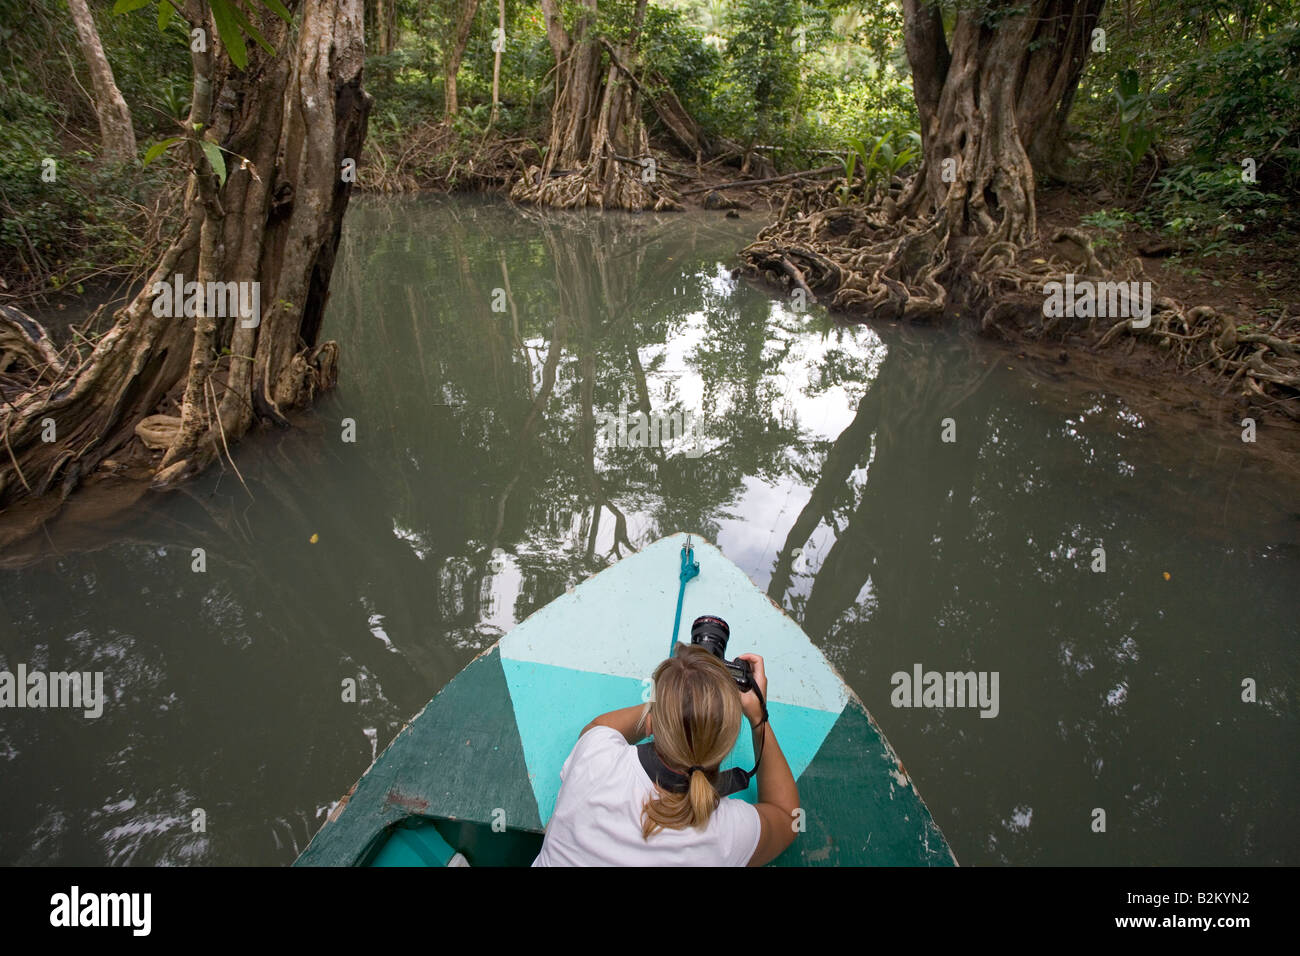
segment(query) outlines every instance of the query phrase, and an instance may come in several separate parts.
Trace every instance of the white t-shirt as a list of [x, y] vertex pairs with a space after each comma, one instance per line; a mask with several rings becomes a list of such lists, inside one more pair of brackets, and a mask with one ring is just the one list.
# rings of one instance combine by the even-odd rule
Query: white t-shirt
[[663, 828], [644, 840], [642, 833], [642, 807], [655, 792], [655, 785], [642, 766], [635, 748], [616, 729], [597, 725], [583, 734], [561, 769], [562, 783], [541, 851], [532, 866], [745, 866], [753, 856], [761, 836], [761, 822], [755, 807], [737, 798], [723, 798], [703, 829], [688, 826], [679, 830]]

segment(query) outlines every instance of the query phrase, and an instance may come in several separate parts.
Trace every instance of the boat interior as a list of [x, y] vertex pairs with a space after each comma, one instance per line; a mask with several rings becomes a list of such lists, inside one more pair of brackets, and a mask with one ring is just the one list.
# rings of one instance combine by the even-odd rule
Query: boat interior
[[384, 831], [362, 860], [362, 865], [378, 867], [446, 867], [459, 852], [470, 866], [529, 866], [540, 852], [544, 837], [544, 833], [512, 828], [494, 832], [492, 825], [441, 818], [410, 817]]

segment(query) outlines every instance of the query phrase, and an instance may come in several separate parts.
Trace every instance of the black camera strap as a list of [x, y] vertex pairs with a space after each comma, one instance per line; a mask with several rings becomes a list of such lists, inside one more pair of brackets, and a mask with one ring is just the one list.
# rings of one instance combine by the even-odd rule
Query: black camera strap
[[[652, 740], [637, 745], [638, 757], [643, 768], [647, 774], [659, 787], [668, 792], [680, 794], [685, 793], [689, 790], [689, 779], [687, 775], [666, 766], [655, 750]], [[719, 773], [713, 785], [721, 797], [725, 797], [744, 791], [757, 771], [757, 764], [754, 769], [748, 772], [738, 767], [734, 767]]]

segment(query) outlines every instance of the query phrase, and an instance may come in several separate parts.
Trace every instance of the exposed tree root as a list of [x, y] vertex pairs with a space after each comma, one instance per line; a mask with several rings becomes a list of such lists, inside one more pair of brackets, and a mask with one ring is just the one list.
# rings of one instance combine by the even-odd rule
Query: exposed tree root
[[889, 224], [854, 206], [827, 209], [770, 226], [742, 253], [750, 274], [787, 287], [803, 287], [832, 310], [909, 320], [932, 319], [944, 314], [949, 295], [941, 280], [949, 269], [948, 247], [949, 237], [939, 221], [929, 225], [912, 219]]
[[[994, 234], [980, 238], [951, 236], [944, 213], [927, 219], [890, 219], [892, 205], [881, 204], [873, 211], [860, 206], [827, 205], [835, 186], [787, 193], [783, 217], [768, 227], [742, 253], [744, 274], [792, 293], [797, 290], [833, 310], [859, 316], [916, 322], [967, 316], [976, 319], [984, 334], [1032, 339], [1068, 336], [1094, 349], [1145, 342], [1167, 355], [1170, 364], [1189, 373], [1212, 367], [1245, 396], [1300, 422], [1300, 319], [1285, 316], [1269, 329], [1249, 327], [1211, 305], [1187, 306], [1151, 291], [1149, 325], [1144, 318], [1048, 315], [1046, 283], [1089, 280], [1094, 283], [1149, 283], [1138, 259], [1119, 261], [1097, 250], [1084, 229], [1057, 229], [1048, 241], [1016, 242]], [[1128, 300], [1131, 286], [1120, 286], [1121, 300]]]
[[65, 364], [44, 328], [20, 310], [11, 306], [0, 304], [0, 372], [12, 381], [14, 376], [24, 376], [16, 382], [25, 388], [34, 387], [44, 379], [63, 377]]
[[[512, 188], [510, 195], [515, 201], [532, 203], [560, 208], [578, 208], [591, 207], [637, 211], [680, 210], [684, 208], [665, 184], [652, 185], [642, 182], [639, 175], [624, 171], [622, 160], [612, 159], [605, 164], [591, 163], [579, 171], [546, 177], [540, 167], [530, 166], [523, 177]], [[598, 170], [604, 164], [609, 171], [604, 178]]]

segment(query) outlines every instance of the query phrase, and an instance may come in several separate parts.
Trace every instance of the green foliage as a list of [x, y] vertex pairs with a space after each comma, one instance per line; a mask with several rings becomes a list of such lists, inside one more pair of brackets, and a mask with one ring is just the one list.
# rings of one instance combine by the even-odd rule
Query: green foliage
[[[1127, 5], [1106, 4], [1099, 24], [1107, 31], [1106, 53], [1091, 54], [1071, 115], [1071, 126], [1086, 145], [1077, 154], [1110, 188], [1146, 205], [1133, 211], [1133, 224], [1160, 232], [1188, 254], [1215, 255], [1242, 249], [1244, 240], [1284, 226], [1300, 193], [1300, 29], [1296, 0], [1190, 0], [1179, 5], [1137, 0]], [[1242, 163], [1249, 158], [1255, 164], [1257, 183], [1242, 181]]]
[[156, 159], [173, 146], [183, 141], [183, 137], [172, 137], [153, 144], [146, 151], [142, 160], [142, 165], [147, 165]]
[[[53, 289], [77, 286], [85, 276], [108, 269], [121, 271], [137, 258], [143, 205], [168, 176], [161, 170], [138, 172], [105, 166], [89, 149], [67, 149], [60, 138], [59, 106], [44, 97], [5, 85], [0, 88], [0, 142], [5, 142], [5, 159], [0, 164], [0, 276], [15, 293], [31, 287]], [[46, 181], [42, 174], [50, 167], [45, 160], [53, 160], [54, 182]]]
[[[187, 115], [190, 109], [189, 84], [183, 84], [174, 77], [164, 77], [157, 86], [158, 96], [163, 105], [168, 116], [178, 122], [182, 121]], [[172, 9], [170, 4], [163, 4], [160, 9]]]
[[1127, 225], [1136, 221], [1135, 214], [1128, 210], [1120, 209], [1103, 209], [1084, 215], [1079, 219], [1082, 224], [1103, 232], [1116, 233], [1123, 230]]
[[1182, 74], [1179, 95], [1192, 109], [1183, 127], [1195, 157], [1200, 162], [1225, 160], [1240, 163], [1243, 158], [1254, 158], [1262, 180], [1294, 191], [1300, 183], [1300, 25], [1292, 24], [1270, 35], [1245, 39], [1190, 61]]
[[[78, 287], [88, 275], [124, 274], [138, 262], [148, 217], [161, 188], [179, 178], [180, 170], [159, 165], [137, 170], [106, 167], [99, 159], [99, 128], [88, 94], [91, 84], [67, 7], [61, 0], [0, 0], [0, 142], [5, 143], [0, 168], [0, 274], [10, 293]], [[176, 117], [187, 109], [190, 74], [188, 39], [179, 18], [171, 18], [160, 37], [153, 22], [144, 25], [139, 16], [112, 16], [112, 0], [90, 2], [106, 56], [142, 143], [174, 131]], [[53, 161], [54, 181], [41, 177], [50, 167], [45, 161]]]
[[703, 31], [687, 23], [684, 11], [651, 6], [647, 8], [642, 53], [645, 64], [652, 70], [663, 75], [687, 111], [706, 128], [717, 129], [724, 118], [715, 107], [713, 91], [722, 73], [722, 57], [717, 47], [707, 43]]
[[813, 10], [808, 17], [798, 0], [737, 0], [730, 10], [729, 25], [733, 31], [726, 48], [725, 73], [718, 89], [720, 106], [729, 123], [747, 144], [771, 140], [791, 131], [791, 114], [799, 111], [801, 64], [811, 45], [822, 42], [828, 33], [828, 21], [823, 11]]
[[1191, 165], [1183, 165], [1166, 174], [1154, 187], [1150, 205], [1157, 224], [1167, 233], [1204, 252], [1216, 252], [1224, 249], [1229, 241], [1270, 221], [1286, 202], [1282, 196], [1263, 191], [1258, 186], [1243, 181], [1239, 167], [1225, 166], [1201, 168]]
[[[839, 148], [853, 136], [875, 137], [896, 126], [916, 128], [915, 108], [905, 78], [901, 14], [896, 5], [876, 6], [838, 0], [806, 5], [790, 0], [656, 0], [647, 7], [638, 50], [643, 80], [664, 77], [691, 116], [710, 134], [774, 147], [770, 154], [785, 168], [825, 163], [825, 157], [804, 151]], [[398, 0], [398, 46], [392, 53], [367, 57], [366, 84], [376, 101], [370, 122], [368, 162], [407, 153], [412, 131], [441, 118], [444, 97], [442, 68], [460, 7], [454, 0]], [[541, 142], [554, 92], [554, 61], [537, 0], [509, 0], [501, 79], [501, 108], [495, 132]], [[455, 125], [460, 132], [478, 138], [487, 123], [477, 108], [490, 102], [496, 8], [484, 0], [476, 17], [457, 81], [462, 116]], [[602, 0], [589, 28], [617, 43], [627, 36], [635, 8], [634, 0]], [[572, 2], [563, 7], [564, 22], [571, 28], [581, 11]], [[429, 159], [454, 166], [457, 158], [450, 154]]]
[[[366, 62], [366, 88], [375, 98], [368, 138], [385, 150], [398, 144], [412, 129], [441, 119], [445, 101], [443, 66], [454, 35], [459, 5], [451, 0], [438, 0], [428, 3], [398, 0], [399, 27], [397, 48], [385, 55], [370, 54]], [[508, 0], [506, 7], [506, 41], [502, 55], [500, 99], [502, 107], [494, 128], [502, 134], [536, 132], [546, 120], [553, 83], [553, 60], [536, 0]], [[497, 5], [489, 0], [481, 0], [458, 76], [458, 98], [462, 109], [490, 104], [483, 117], [472, 113], [468, 129], [481, 131], [490, 112], [491, 84], [495, 52], [491, 47], [493, 30], [497, 25]], [[367, 25], [369, 51], [378, 49], [372, 23]]]
[[470, 106], [462, 106], [458, 111], [455, 121], [456, 130], [462, 135], [468, 135], [481, 136], [488, 128], [490, 117], [490, 103], [483, 102]]
[[838, 0], [804, 4], [795, 0], [663, 0], [670, 8], [649, 7], [643, 44], [649, 62], [667, 78], [689, 112], [709, 131], [743, 143], [769, 146], [779, 165], [790, 167], [823, 164], [826, 149], [837, 149], [854, 136], [877, 136], [893, 126], [915, 126], [915, 107], [907, 84], [901, 13], [896, 4], [868, 4]]
[[[245, 37], [252, 40], [268, 54], [273, 56], [276, 52], [263, 35], [234, 0], [206, 0], [223, 47], [233, 63], [241, 70], [248, 66], [248, 57]], [[172, 19], [170, 0], [116, 0], [112, 13], [119, 15], [126, 14], [148, 7], [157, 1], [159, 8], [156, 18], [158, 31], [166, 31]], [[287, 23], [292, 23], [292, 16], [280, 0], [258, 0], [262, 5]]]
[[[1127, 192], [1135, 211], [1105, 210], [1088, 218], [1093, 229], [1116, 235], [1130, 224], [1153, 228], [1204, 249], [1239, 238], [1283, 218], [1300, 190], [1300, 28], [1295, 0], [1192, 0], [1178, 4], [1138, 0], [1103, 7], [1108, 50], [1091, 56], [1070, 119], [1079, 153], [1114, 191]], [[638, 54], [642, 78], [663, 77], [704, 130], [763, 150], [783, 170], [825, 165], [828, 152], [841, 157], [847, 174], [841, 202], [863, 201], [913, 166], [920, 148], [899, 4], [841, 0], [655, 0], [646, 8]], [[433, 131], [444, 110], [444, 64], [463, 0], [397, 0], [393, 52], [367, 57], [366, 86], [374, 98], [366, 163], [463, 170], [493, 134], [542, 147], [555, 82], [554, 63], [537, 0], [507, 0], [499, 117], [489, 123], [496, 4], [481, 0], [459, 74], [460, 111], [452, 128]], [[123, 202], [135, 187], [93, 186], [97, 124], [86, 93], [89, 85], [63, 0], [0, 0], [0, 56], [6, 160], [0, 178], [9, 211], [0, 227], [4, 250], [29, 249], [19, 227], [39, 250], [72, 249], [97, 231], [113, 246], [112, 215], [92, 223], [75, 212], [78, 203]], [[179, 142], [175, 123], [187, 114], [191, 89], [187, 26], [168, 3], [155, 0], [92, 0], [105, 50], [133, 116], [148, 166], [140, 181], [177, 176], [185, 164], [153, 163]], [[289, 19], [283, 0], [206, 0], [233, 63], [246, 66], [251, 44], [268, 49], [263, 11]], [[636, 0], [601, 0], [589, 28], [618, 43], [629, 36]], [[30, 171], [47, 155], [59, 159], [60, 182], [38, 186]], [[1020, 6], [971, 0], [991, 27]], [[214, 144], [205, 144], [209, 162], [220, 179], [227, 162]], [[1241, 182], [1241, 161], [1255, 160], [1259, 184]], [[565, 24], [571, 28], [583, 9], [571, 0], [564, 5]], [[940, 4], [948, 29], [964, 0]], [[375, 17], [367, 13], [368, 50], [378, 50]]]
[[423, 71], [424, 56], [420, 50], [404, 48], [382, 55], [375, 54], [367, 57], [365, 69], [365, 85], [375, 100], [371, 120], [372, 125], [378, 120], [383, 126], [391, 113], [391, 121], [396, 123], [399, 116], [411, 119], [423, 115], [440, 115], [443, 108], [443, 91], [432, 83], [433, 77]]
[[1120, 72], [1114, 95], [1117, 108], [1117, 118], [1120, 150], [1128, 165], [1130, 176], [1156, 140], [1156, 131], [1151, 118], [1151, 106], [1153, 97], [1169, 82], [1169, 76], [1164, 77], [1148, 91], [1142, 91], [1140, 74], [1134, 69], [1127, 69]]
[[204, 154], [213, 170], [218, 177], [220, 184], [224, 185], [226, 178], [226, 168], [221, 148], [217, 144], [204, 139], [201, 143]]
[[921, 150], [920, 132], [894, 127], [869, 141], [850, 137], [850, 151], [841, 161], [845, 167], [845, 182], [838, 189], [841, 204], [848, 204], [856, 191], [855, 172], [860, 181], [862, 195], [869, 199], [874, 195], [877, 185], [887, 185], [910, 164], [919, 158]]
[[1153, 225], [1150, 214], [1145, 210], [1133, 211], [1125, 209], [1102, 209], [1080, 217], [1080, 223], [1100, 233], [1092, 239], [1094, 247], [1098, 250], [1118, 247], [1123, 234], [1131, 225], [1144, 229], [1152, 229]]
[[[97, 121], [88, 94], [92, 86], [64, 0], [0, 0], [0, 85], [11, 91], [22, 91], [49, 102], [56, 125], [87, 131], [86, 147], [98, 138]], [[190, 65], [187, 39], [176, 19], [161, 39], [152, 27], [144, 30], [138, 16], [111, 16], [111, 0], [91, 1], [91, 7], [105, 52], [118, 86], [131, 110], [138, 135], [144, 137], [173, 127], [165, 100], [169, 85], [174, 84], [183, 92], [189, 89]]]
[[1201, 256], [1234, 255], [1244, 251], [1241, 239], [1276, 218], [1286, 200], [1281, 196], [1266, 192], [1241, 179], [1240, 170], [1230, 167], [1198, 168], [1192, 165], [1181, 165], [1165, 174], [1152, 189], [1148, 209], [1103, 209], [1081, 216], [1081, 223], [1103, 234], [1093, 242], [1099, 248], [1117, 244], [1119, 236], [1130, 226], [1161, 232], [1184, 250]]

